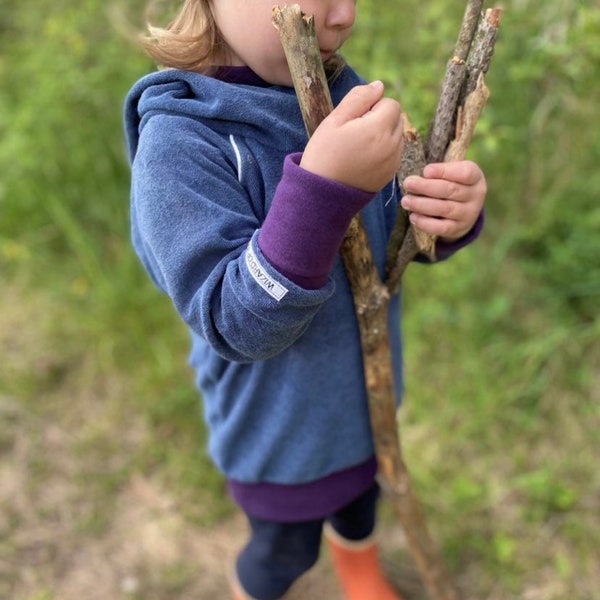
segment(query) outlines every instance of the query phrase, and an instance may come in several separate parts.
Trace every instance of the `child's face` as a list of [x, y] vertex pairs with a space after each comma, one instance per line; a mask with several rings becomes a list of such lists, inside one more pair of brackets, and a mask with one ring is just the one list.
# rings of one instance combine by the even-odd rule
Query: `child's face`
[[[272, 9], [278, 0], [213, 0], [213, 12], [218, 28], [231, 50], [231, 55], [227, 59], [230, 66], [248, 66], [265, 81], [277, 85], [292, 85], [291, 77], [277, 31], [272, 24]], [[297, 0], [304, 14], [314, 15], [317, 36], [324, 60], [334, 54], [349, 37], [355, 20], [356, 0]]]

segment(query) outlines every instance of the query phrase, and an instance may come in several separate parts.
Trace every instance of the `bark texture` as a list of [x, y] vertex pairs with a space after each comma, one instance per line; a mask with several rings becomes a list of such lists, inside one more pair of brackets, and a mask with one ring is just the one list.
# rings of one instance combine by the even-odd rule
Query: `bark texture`
[[332, 102], [326, 78], [318, 44], [312, 43], [316, 38], [314, 18], [302, 13], [298, 5], [274, 6], [272, 13], [272, 20], [279, 33], [290, 70], [293, 75], [293, 84], [301, 106], [301, 110], [307, 132], [310, 137], [321, 121], [333, 108]]
[[[403, 458], [396, 418], [393, 375], [387, 321], [390, 296], [397, 291], [404, 270], [417, 253], [424, 252], [432, 256], [436, 238], [419, 233], [409, 224], [407, 212], [401, 209], [388, 247], [387, 258], [388, 275], [385, 282], [379, 277], [364, 227], [359, 216], [353, 219], [341, 248], [342, 259], [353, 293], [355, 309], [359, 325], [371, 424], [379, 468], [380, 481], [404, 529], [411, 553], [429, 593], [434, 600], [459, 600], [459, 594], [445, 567], [428, 529], [424, 513], [412, 487], [410, 475]], [[482, 74], [487, 70], [495, 37], [478, 25], [483, 0], [469, 0], [453, 58], [449, 62], [437, 111], [430, 130], [429, 140], [435, 137], [435, 151], [439, 161], [463, 158], [488, 95]], [[279, 31], [307, 130], [310, 136], [333, 108], [316, 38], [313, 18], [303, 14], [297, 4], [273, 8], [273, 24]], [[429, 144], [424, 144], [408, 118], [404, 115], [404, 156], [398, 175], [401, 182], [408, 175], [421, 173], [431, 154]], [[469, 63], [468, 57], [477, 30], [481, 31], [481, 53]], [[476, 75], [476, 85], [469, 89], [466, 83], [470, 67]], [[499, 25], [499, 11], [489, 18], [491, 29]]]
[[[483, 0], [468, 0], [454, 52], [448, 63], [437, 108], [426, 141], [422, 144], [426, 163], [464, 159], [479, 117], [489, 96], [483, 77], [488, 70], [491, 62], [500, 25], [502, 10], [497, 8], [489, 9], [482, 13]], [[389, 250], [387, 267], [390, 278], [388, 286], [391, 292], [397, 290], [403, 272], [416, 254], [424, 254], [431, 260], [435, 260], [435, 244], [438, 237], [420, 231], [411, 225], [406, 226], [407, 216], [402, 214], [401, 208], [392, 238], [398, 253]], [[399, 173], [400, 181], [410, 174], [421, 174], [422, 166], [412, 171], [409, 166], [401, 165]]]

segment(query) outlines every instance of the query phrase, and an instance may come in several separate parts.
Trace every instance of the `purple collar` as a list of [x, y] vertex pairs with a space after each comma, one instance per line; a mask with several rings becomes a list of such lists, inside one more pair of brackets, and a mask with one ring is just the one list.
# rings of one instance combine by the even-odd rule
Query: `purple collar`
[[210, 74], [215, 78], [225, 82], [235, 84], [250, 85], [260, 87], [269, 87], [272, 85], [262, 79], [247, 66], [219, 66]]

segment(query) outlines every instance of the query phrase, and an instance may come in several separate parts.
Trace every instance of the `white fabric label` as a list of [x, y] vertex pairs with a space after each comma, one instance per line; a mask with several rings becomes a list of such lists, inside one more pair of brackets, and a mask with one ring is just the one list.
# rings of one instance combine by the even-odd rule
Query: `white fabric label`
[[288, 292], [289, 290], [271, 278], [267, 273], [259, 261], [254, 252], [250, 244], [247, 248], [245, 255], [245, 261], [250, 273], [255, 281], [272, 297], [279, 302]]

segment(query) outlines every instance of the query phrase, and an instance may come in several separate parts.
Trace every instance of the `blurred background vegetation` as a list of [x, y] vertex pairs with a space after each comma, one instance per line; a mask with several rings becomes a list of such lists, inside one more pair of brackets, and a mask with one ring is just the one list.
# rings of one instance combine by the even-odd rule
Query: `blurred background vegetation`
[[[505, 0], [503, 24], [488, 81], [492, 94], [469, 154], [485, 170], [489, 185], [486, 231], [479, 242], [440, 267], [411, 266], [405, 278], [407, 393], [400, 424], [405, 450], [434, 532], [458, 581], [471, 597], [588, 600], [600, 597], [600, 346], [600, 114], [600, 7], [595, 0]], [[142, 27], [141, 0], [117, 6], [101, 0], [20, 2], [0, 0], [0, 468], [0, 596], [7, 598], [67, 599], [55, 590], [71, 556], [64, 545], [93, 544], [109, 531], [122, 492], [134, 476], [143, 475], [167, 492], [190, 527], [208, 527], [231, 513], [221, 481], [205, 456], [200, 407], [186, 363], [187, 336], [168, 303], [151, 286], [130, 249], [128, 227], [128, 172], [121, 126], [122, 101], [131, 84], [154, 66], [122, 34], [124, 19]], [[428, 126], [464, 8], [464, 2], [401, 0], [360, 0], [356, 32], [344, 51], [347, 58], [366, 78], [381, 78], [423, 132]], [[158, 595], [125, 589], [123, 597], [188, 598], [194, 570], [170, 568], [152, 580]]]

